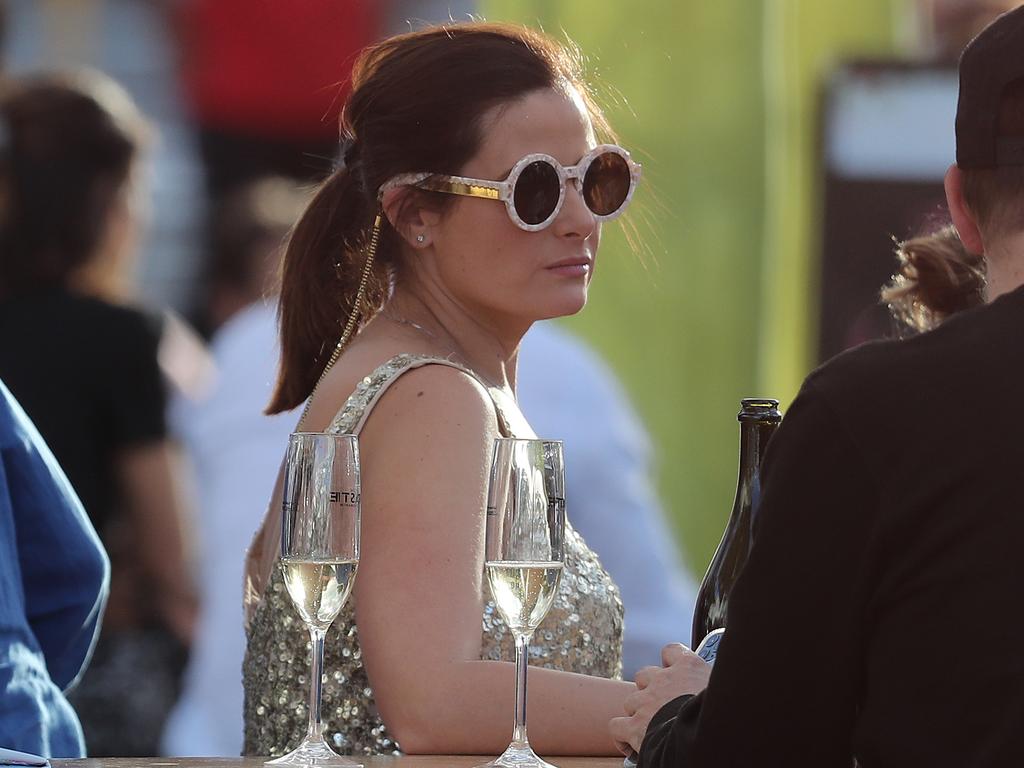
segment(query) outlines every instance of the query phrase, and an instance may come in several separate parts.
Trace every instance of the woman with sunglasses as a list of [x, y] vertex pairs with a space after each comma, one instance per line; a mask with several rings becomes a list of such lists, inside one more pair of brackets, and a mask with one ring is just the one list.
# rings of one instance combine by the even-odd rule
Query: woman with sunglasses
[[[342, 753], [498, 753], [507, 745], [513, 686], [513, 638], [495, 612], [482, 578], [487, 472], [494, 437], [534, 435], [515, 403], [516, 345], [534, 321], [577, 313], [585, 305], [603, 221], [622, 214], [635, 189], [641, 170], [613, 140], [606, 123], [581, 82], [578, 58], [547, 37], [516, 26], [468, 23], [431, 28], [383, 41], [365, 52], [355, 66], [352, 91], [343, 116], [344, 163], [321, 187], [292, 233], [285, 259], [280, 307], [282, 362], [271, 414], [306, 404], [297, 429], [358, 433], [362, 460], [362, 550], [355, 592], [327, 635], [323, 708], [327, 740]], [[531, 743], [547, 754], [615, 754], [606, 726], [633, 687], [617, 679], [621, 666], [622, 606], [616, 588], [579, 535], [569, 530], [563, 586], [547, 618], [534, 634], [531, 673]], [[248, 648], [244, 666], [246, 754], [282, 754], [299, 741], [305, 730], [307, 639], [274, 566], [279, 550], [279, 495], [251, 549], [247, 583]]]

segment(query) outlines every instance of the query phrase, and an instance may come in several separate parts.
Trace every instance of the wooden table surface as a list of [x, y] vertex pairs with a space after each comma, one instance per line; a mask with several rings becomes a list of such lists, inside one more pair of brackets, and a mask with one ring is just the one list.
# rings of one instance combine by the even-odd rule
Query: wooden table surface
[[[200, 757], [178, 758], [93, 758], [73, 760], [61, 759], [50, 760], [54, 768], [261, 768], [267, 758], [252, 757], [238, 758], [206, 758]], [[375, 757], [348, 758], [368, 768], [474, 768], [491, 760], [495, 756], [373, 756]], [[621, 757], [577, 757], [541, 756], [558, 768], [622, 768], [623, 761]]]

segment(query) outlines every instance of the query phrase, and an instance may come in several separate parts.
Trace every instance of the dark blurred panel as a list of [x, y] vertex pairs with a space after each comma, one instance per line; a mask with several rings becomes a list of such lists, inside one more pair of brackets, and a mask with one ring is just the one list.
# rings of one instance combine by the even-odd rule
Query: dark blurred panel
[[863, 341], [890, 335], [893, 329], [887, 310], [878, 301], [879, 289], [894, 273], [894, 239], [902, 240], [931, 229], [948, 220], [941, 178], [954, 159], [954, 121], [957, 87], [955, 68], [895, 62], [853, 62], [837, 69], [826, 88], [822, 139], [823, 207], [822, 215], [819, 359], [823, 360]]

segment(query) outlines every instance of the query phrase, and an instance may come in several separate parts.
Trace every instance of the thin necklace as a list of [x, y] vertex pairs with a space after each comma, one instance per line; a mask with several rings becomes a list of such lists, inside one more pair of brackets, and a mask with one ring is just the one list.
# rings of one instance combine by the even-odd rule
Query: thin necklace
[[[441, 341], [439, 336], [422, 325], [406, 318], [395, 314], [388, 310], [384, 310], [383, 313], [389, 319], [397, 323], [411, 327], [427, 337], [440, 343]], [[450, 351], [454, 354], [455, 350], [449, 345], [447, 345]]]
[[397, 314], [388, 309], [383, 309], [382, 314], [389, 319], [399, 324], [409, 326], [431, 340], [448, 349], [449, 354], [462, 359], [464, 366], [489, 387], [503, 391], [505, 389], [499, 386], [478, 371], [465, 360], [465, 356], [459, 353], [454, 343], [446, 343], [434, 332], [420, 324]]

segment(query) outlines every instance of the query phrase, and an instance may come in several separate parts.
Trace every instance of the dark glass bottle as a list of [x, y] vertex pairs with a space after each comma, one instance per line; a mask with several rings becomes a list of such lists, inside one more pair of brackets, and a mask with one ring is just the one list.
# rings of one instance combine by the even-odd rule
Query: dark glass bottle
[[692, 645], [694, 649], [713, 630], [725, 627], [728, 602], [733, 587], [748, 557], [752, 540], [751, 529], [760, 496], [759, 468], [765, 447], [781, 420], [777, 399], [748, 398], [742, 400], [738, 419], [740, 423], [740, 447], [738, 484], [732, 512], [723, 535], [700, 586], [693, 618]]

